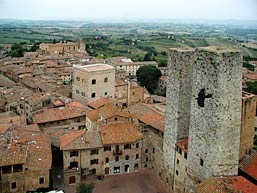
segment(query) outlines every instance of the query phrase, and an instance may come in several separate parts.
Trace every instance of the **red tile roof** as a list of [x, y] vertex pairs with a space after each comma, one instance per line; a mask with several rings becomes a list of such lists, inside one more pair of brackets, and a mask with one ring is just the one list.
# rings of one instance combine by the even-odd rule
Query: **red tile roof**
[[[86, 132], [82, 132], [82, 133], [80, 136], [80, 132], [73, 132], [65, 135], [61, 137], [61, 150], [70, 150], [87, 149], [98, 148], [102, 147], [102, 144], [100, 134], [98, 131], [87, 131], [83, 130]], [[63, 141], [67, 139], [67, 136], [71, 136], [72, 140], [72, 142], [70, 139], [69, 143]], [[74, 134], [75, 133], [77, 134]]]
[[257, 180], [257, 152], [255, 152], [255, 153], [245, 158], [240, 164], [240, 169], [246, 173], [250, 176]]
[[164, 115], [154, 110], [154, 109], [143, 103], [138, 103], [134, 105], [133, 105], [128, 108], [128, 111], [133, 114], [142, 122], [154, 128], [163, 132], [164, 130]]
[[89, 103], [88, 106], [94, 109], [97, 109], [104, 106], [105, 105], [111, 103], [113, 103], [118, 102], [116, 100], [108, 98], [104, 97], [106, 98], [102, 98], [96, 101]]
[[32, 131], [21, 129], [17, 129], [13, 131], [13, 145], [19, 146], [19, 144], [26, 145], [28, 148], [27, 159], [25, 165], [25, 167], [37, 168], [43, 169], [47, 169], [47, 170], [51, 169], [52, 160], [51, 147], [51, 142], [50, 137], [46, 134], [40, 131]]
[[244, 76], [244, 78], [251, 80], [257, 80], [257, 74], [253, 73], [250, 73], [242, 75]]
[[26, 163], [27, 156], [28, 150], [27, 146], [23, 146], [9, 147], [9, 149], [6, 145], [6, 147], [1, 147], [0, 156], [0, 166], [5, 166], [18, 164], [22, 164]]
[[119, 144], [136, 142], [138, 140], [143, 138], [143, 136], [138, 127], [134, 127], [136, 126], [134, 124], [130, 122], [125, 122], [127, 123], [113, 123], [106, 125], [100, 126], [100, 131], [102, 139], [102, 143], [105, 145], [106, 144]]
[[65, 147], [71, 143], [84, 134], [85, 134], [86, 130], [77, 130], [79, 131], [74, 131], [70, 133], [66, 134], [62, 136], [61, 135], [60, 142], [60, 148], [61, 150], [65, 149]]
[[245, 193], [252, 193], [257, 192], [257, 186], [241, 176], [234, 176], [236, 177], [232, 177], [214, 178], [215, 177], [209, 178], [195, 187], [195, 192], [200, 193], [205, 193], [209, 192], [214, 193], [214, 192], [221, 193], [236, 193], [240, 192]]
[[84, 108], [82, 108], [72, 105], [66, 105], [65, 107], [46, 109], [42, 110], [37, 113], [33, 115], [33, 122], [38, 124], [40, 123], [44, 123], [62, 120], [70, 119], [83, 116], [86, 116], [86, 112], [88, 112], [88, 109]]
[[188, 137], [186, 137], [182, 139], [177, 142], [176, 145], [181, 149], [182, 149], [183, 152], [187, 153], [188, 149]]

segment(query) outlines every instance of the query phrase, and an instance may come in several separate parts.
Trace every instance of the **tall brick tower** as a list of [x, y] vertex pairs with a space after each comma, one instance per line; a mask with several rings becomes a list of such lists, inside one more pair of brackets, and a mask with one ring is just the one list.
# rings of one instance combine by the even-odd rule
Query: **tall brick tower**
[[191, 102], [192, 82], [192, 67], [194, 63], [195, 59], [195, 53], [194, 49], [181, 48], [183, 49], [169, 49], [169, 60], [168, 64], [169, 72], [169, 79], [167, 87], [167, 102], [165, 122], [164, 140], [163, 147], [163, 158], [164, 160], [163, 177], [170, 186], [173, 187], [174, 174], [175, 166], [175, 145], [178, 140], [188, 136], [189, 130]]
[[202, 48], [196, 49], [196, 60], [193, 69], [193, 75], [191, 103], [191, 107], [188, 148], [187, 169], [186, 189], [189, 190], [193, 185], [213, 176], [224, 176], [237, 175], [238, 169], [240, 135], [241, 113], [241, 109], [242, 75], [241, 70], [242, 60], [242, 56], [239, 51], [230, 49], [211, 47]]

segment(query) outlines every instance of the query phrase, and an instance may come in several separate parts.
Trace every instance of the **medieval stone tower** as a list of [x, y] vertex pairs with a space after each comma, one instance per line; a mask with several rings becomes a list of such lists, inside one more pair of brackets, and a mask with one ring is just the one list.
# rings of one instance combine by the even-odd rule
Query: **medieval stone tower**
[[169, 49], [169, 80], [167, 86], [167, 96], [165, 124], [164, 140], [163, 145], [164, 169], [164, 174], [166, 182], [173, 186], [174, 175], [175, 169], [175, 145], [178, 140], [188, 136], [189, 132], [189, 126], [191, 107], [192, 83], [192, 67], [195, 60], [195, 51], [192, 49]]
[[[169, 50], [169, 63], [170, 77], [167, 90], [167, 107], [164, 138], [164, 168], [168, 171], [166, 175], [167, 181], [174, 180], [175, 173], [174, 169], [175, 165], [175, 154], [177, 141], [188, 136], [188, 149], [186, 163], [186, 179], [184, 183], [184, 187], [187, 191], [195, 184], [200, 182], [212, 176], [224, 176], [237, 175], [239, 154], [240, 131], [241, 109], [241, 73], [242, 57], [239, 51], [230, 49], [211, 47], [206, 48], [188, 49], [173, 49]], [[173, 186], [173, 182], [169, 183]]]

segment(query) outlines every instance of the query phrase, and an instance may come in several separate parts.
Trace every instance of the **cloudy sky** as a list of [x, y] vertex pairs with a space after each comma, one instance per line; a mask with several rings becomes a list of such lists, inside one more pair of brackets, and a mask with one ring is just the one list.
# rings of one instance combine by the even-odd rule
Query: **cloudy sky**
[[148, 19], [152, 18], [157, 19], [232, 19], [253, 20], [257, 20], [257, 0], [0, 0], [0, 18], [27, 19], [71, 19], [104, 18], [127, 19]]

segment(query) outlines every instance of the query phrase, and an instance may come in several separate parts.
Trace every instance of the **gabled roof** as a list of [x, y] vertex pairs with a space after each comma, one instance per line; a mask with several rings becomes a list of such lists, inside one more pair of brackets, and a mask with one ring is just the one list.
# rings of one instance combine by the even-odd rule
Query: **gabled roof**
[[80, 130], [76, 131], [66, 134], [62, 136], [61, 135], [60, 142], [60, 149], [63, 150], [64, 150], [66, 146], [67, 146], [77, 139], [78, 138], [84, 134], [85, 134], [86, 130]]
[[41, 123], [53, 122], [54, 121], [70, 119], [78, 117], [85, 116], [88, 111], [89, 111], [88, 109], [79, 107], [75, 105], [69, 105], [69, 104], [64, 107], [56, 108], [44, 109], [40, 111], [33, 115], [33, 122], [38, 124]]
[[109, 144], [117, 144], [132, 143], [137, 141], [138, 140], [143, 138], [143, 134], [142, 134], [137, 126], [132, 122], [127, 122], [123, 123], [113, 123], [101, 126], [99, 127], [102, 139], [102, 142], [104, 145]]
[[102, 98], [93, 102], [89, 103], [88, 102], [88, 106], [94, 109], [97, 109], [104, 106], [105, 105], [111, 103], [117, 103], [117, 102], [116, 100], [105, 97], [106, 98]]
[[[89, 149], [102, 147], [101, 139], [100, 135], [98, 131], [85, 131], [84, 129], [84, 132], [74, 132], [65, 135], [61, 137], [61, 150], [72, 150], [85, 149]], [[69, 141], [69, 143], [63, 141], [69, 136], [71, 136], [72, 140]]]
[[156, 111], [148, 105], [143, 103], [138, 103], [134, 105], [133, 105], [128, 108], [128, 111], [133, 114], [142, 122], [154, 128], [163, 132], [164, 130], [164, 115], [161, 113]]

